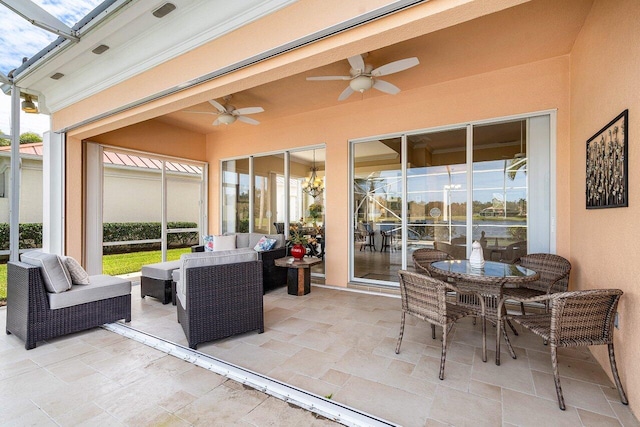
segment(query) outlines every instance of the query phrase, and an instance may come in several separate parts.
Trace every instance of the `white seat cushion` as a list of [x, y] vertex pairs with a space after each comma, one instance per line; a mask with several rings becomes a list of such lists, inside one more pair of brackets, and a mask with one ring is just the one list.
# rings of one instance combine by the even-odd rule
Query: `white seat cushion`
[[47, 293], [51, 309], [58, 309], [115, 297], [130, 294], [131, 292], [131, 282], [127, 280], [112, 276], [104, 275], [95, 275], [90, 277], [90, 285], [74, 285], [67, 292], [59, 293]]
[[[141, 275], [145, 277], [162, 280], [172, 280], [172, 272], [175, 270], [180, 268], [181, 264], [181, 260], [177, 260], [173, 261], [170, 261], [146, 265], [142, 266], [141, 271]], [[212, 255], [209, 252], [208, 255]]]

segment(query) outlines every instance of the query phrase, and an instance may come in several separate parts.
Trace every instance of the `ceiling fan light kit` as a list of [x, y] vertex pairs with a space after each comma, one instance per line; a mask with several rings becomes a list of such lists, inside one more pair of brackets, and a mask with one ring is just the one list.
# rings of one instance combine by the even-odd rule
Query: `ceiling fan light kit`
[[361, 75], [349, 81], [349, 86], [354, 90], [363, 93], [364, 91], [369, 89], [373, 87], [374, 83], [373, 78]]
[[219, 115], [217, 121], [222, 124], [228, 125], [233, 123], [236, 121], [236, 117], [231, 114], [225, 113]]

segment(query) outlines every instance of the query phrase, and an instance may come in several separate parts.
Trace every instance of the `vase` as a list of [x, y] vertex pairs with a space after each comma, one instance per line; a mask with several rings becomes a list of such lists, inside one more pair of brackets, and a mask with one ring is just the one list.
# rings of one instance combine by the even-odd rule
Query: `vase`
[[472, 250], [471, 254], [469, 258], [469, 263], [472, 268], [479, 269], [483, 269], [485, 262], [484, 260], [482, 246], [478, 241], [474, 241], [472, 245]]
[[291, 255], [297, 260], [299, 260], [303, 258], [306, 253], [306, 251], [305, 247], [301, 244], [294, 244], [290, 251]]

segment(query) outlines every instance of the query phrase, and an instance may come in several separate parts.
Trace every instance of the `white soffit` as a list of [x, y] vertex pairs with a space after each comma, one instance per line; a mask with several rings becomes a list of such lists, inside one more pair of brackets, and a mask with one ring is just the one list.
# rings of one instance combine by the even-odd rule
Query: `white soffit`
[[[20, 86], [46, 95], [46, 107], [49, 112], [55, 112], [117, 84], [219, 37], [295, 2], [295, 0], [244, 0], [240, 2], [201, 0], [171, 0], [177, 6], [175, 10], [160, 20], [153, 16], [151, 12], [166, 2], [131, 2], [94, 29], [83, 35], [79, 43], [65, 46], [62, 51], [41, 59], [45, 62], [18, 76]], [[102, 56], [90, 51], [102, 43], [110, 47]], [[58, 72], [65, 75], [61, 80], [54, 80], [49, 77]]]

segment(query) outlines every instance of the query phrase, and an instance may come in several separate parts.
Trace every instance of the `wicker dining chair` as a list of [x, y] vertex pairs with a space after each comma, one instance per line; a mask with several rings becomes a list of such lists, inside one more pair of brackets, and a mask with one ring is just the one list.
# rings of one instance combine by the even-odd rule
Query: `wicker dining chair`
[[416, 272], [428, 275], [436, 278], [440, 280], [446, 281], [445, 276], [435, 276], [425, 267], [432, 262], [453, 259], [448, 253], [436, 249], [426, 248], [421, 248], [414, 251], [412, 254], [414, 265]]
[[[540, 278], [533, 282], [529, 282], [517, 288], [505, 288], [503, 292], [503, 296], [510, 299], [523, 298], [528, 298], [560, 292], [566, 292], [568, 288], [571, 265], [568, 260], [558, 255], [543, 253], [536, 253], [523, 256], [515, 263], [540, 273]], [[526, 314], [524, 303], [520, 303], [522, 315]]]
[[[614, 319], [619, 299], [623, 293], [620, 289], [597, 289], [590, 290], [554, 293], [520, 300], [524, 302], [548, 302], [550, 307], [550, 313], [542, 314], [516, 315], [505, 315], [502, 319], [510, 319], [540, 336], [549, 343], [557, 396], [560, 409], [565, 410], [565, 405], [561, 387], [558, 369], [557, 347], [569, 347], [603, 345], [608, 345], [609, 359], [614, 380], [622, 403], [626, 405], [628, 401], [620, 380], [615, 360], [613, 335], [614, 331]], [[500, 352], [498, 339], [496, 349], [496, 364], [499, 364]], [[499, 312], [503, 312], [504, 298], [500, 303]], [[507, 341], [511, 355], [515, 358], [512, 348]]]
[[[402, 305], [402, 312], [399, 336], [395, 352], [399, 353], [404, 332], [406, 313], [428, 322], [432, 325], [432, 338], [435, 339], [435, 326], [443, 327], [442, 347], [439, 379], [443, 381], [446, 355], [447, 335], [453, 324], [459, 319], [476, 314], [475, 310], [463, 307], [447, 302], [447, 289], [461, 293], [455, 286], [425, 275], [400, 269], [399, 274]], [[483, 332], [483, 360], [486, 360], [486, 332], [483, 312], [482, 318]]]

